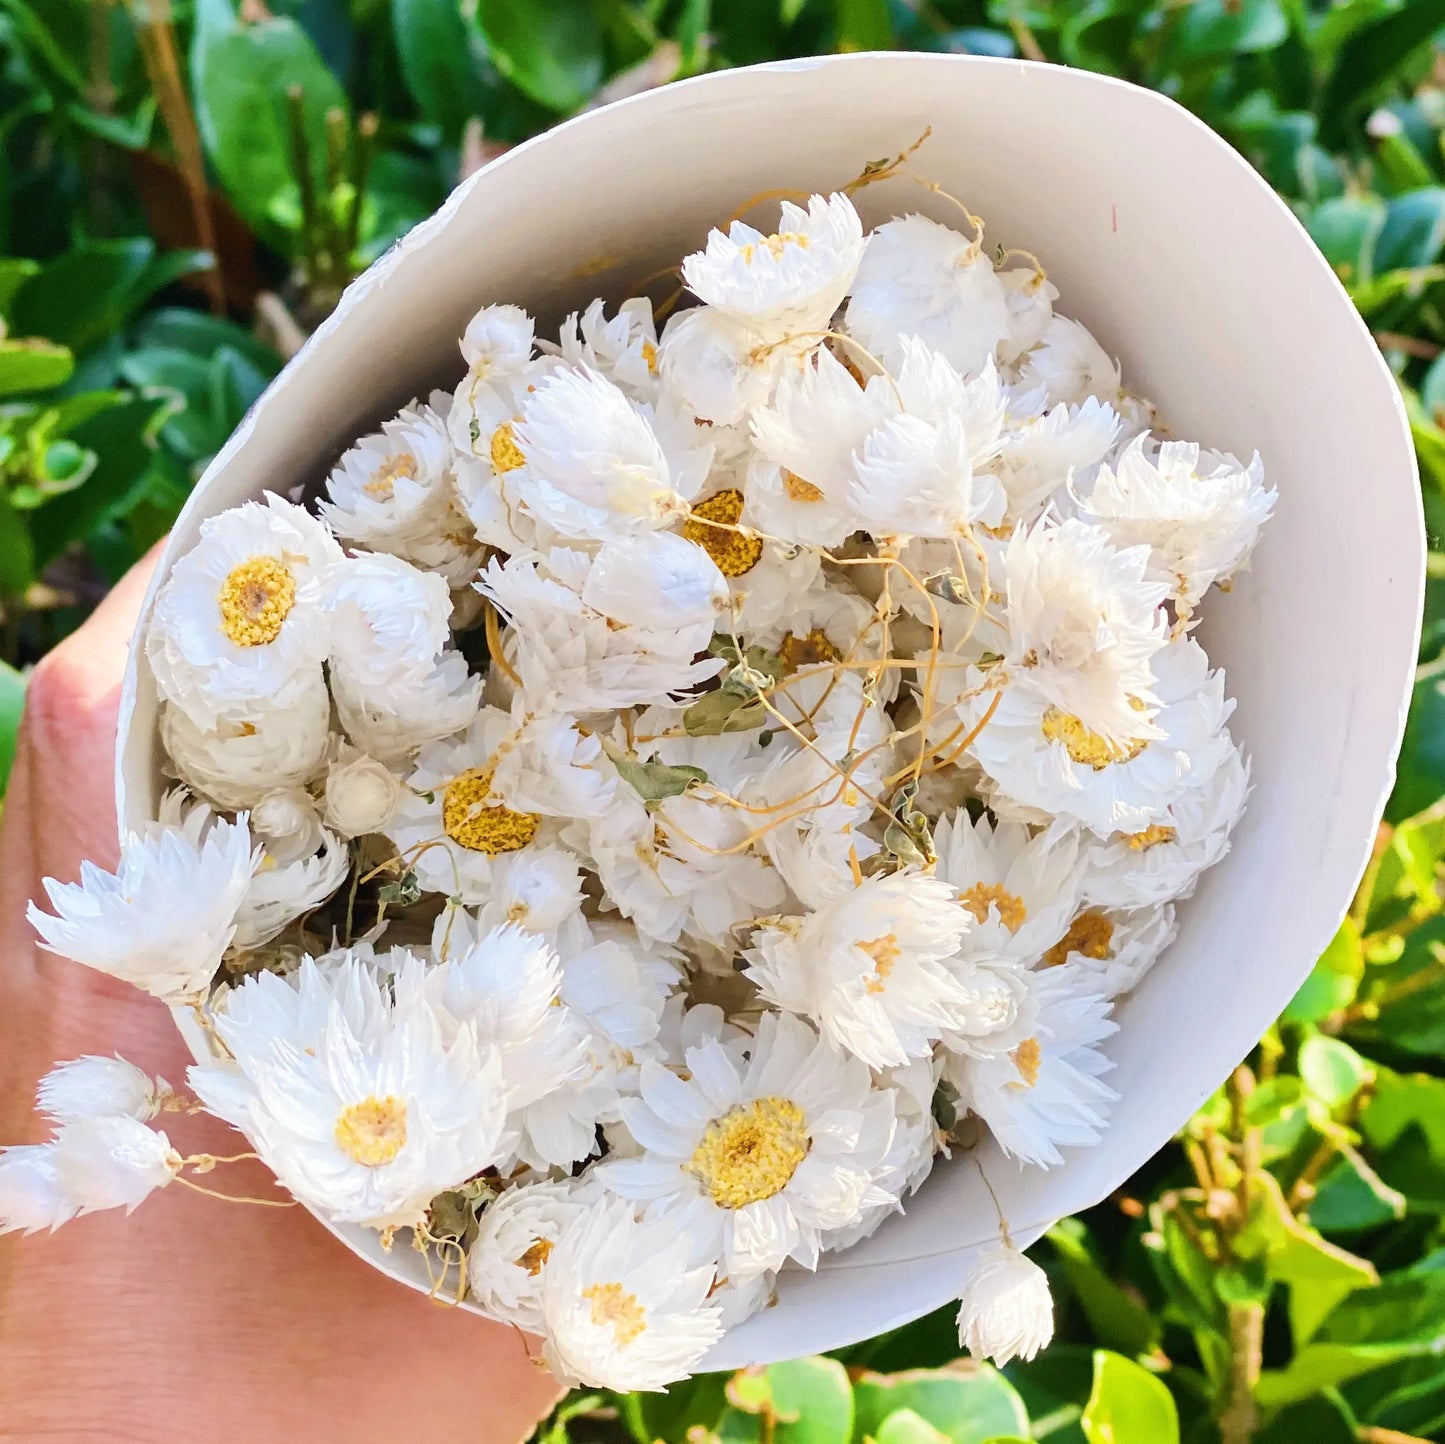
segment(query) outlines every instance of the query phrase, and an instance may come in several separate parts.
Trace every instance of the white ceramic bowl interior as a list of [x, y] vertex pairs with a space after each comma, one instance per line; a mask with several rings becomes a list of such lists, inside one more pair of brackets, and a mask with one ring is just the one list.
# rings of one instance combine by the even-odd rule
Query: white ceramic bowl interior
[[[1280, 503], [1253, 565], [1228, 596], [1211, 595], [1202, 637], [1239, 701], [1234, 730], [1253, 758], [1255, 790], [1231, 852], [1183, 908], [1177, 944], [1120, 1011], [1121, 1032], [1110, 1043], [1119, 1098], [1106, 1140], [1051, 1172], [1017, 1169], [990, 1147], [981, 1156], [1021, 1244], [1110, 1192], [1162, 1145], [1247, 1051], [1291, 995], [1335, 929], [1362, 867], [1391, 779], [1416, 654], [1424, 542], [1412, 448], [1392, 379], [1334, 276], [1285, 206], [1229, 146], [1170, 100], [1120, 82], [1052, 66], [940, 55], [880, 54], [801, 61], [710, 75], [584, 115], [495, 160], [363, 277], [260, 401], [204, 476], [171, 536], [165, 564], [192, 545], [201, 519], [262, 491], [318, 482], [347, 444], [433, 384], [453, 385], [462, 370], [456, 338], [484, 302], [517, 301], [538, 314], [542, 333], [597, 293], [615, 302], [694, 248], [749, 197], [774, 186], [829, 192], [933, 127], [913, 166], [986, 218], [989, 240], [1035, 251], [1062, 294], [1057, 309], [1084, 321], [1123, 363], [1126, 384], [1156, 400], [1179, 434], [1239, 453], [1261, 451]], [[950, 1299], [998, 1229], [973, 1161], [956, 1158], [867, 1243], [782, 1280], [777, 1306], [731, 1331], [704, 1364], [720, 1369], [837, 1347], [898, 1325]], [[160, 791], [153, 686], [132, 656], [117, 759], [121, 817], [131, 826], [152, 815]], [[958, 212], [913, 182], [893, 179], [858, 193], [865, 223], [917, 209], [952, 224]], [[347, 1245], [411, 1286], [428, 1286], [410, 1249], [383, 1255], [372, 1232], [335, 1228]]]

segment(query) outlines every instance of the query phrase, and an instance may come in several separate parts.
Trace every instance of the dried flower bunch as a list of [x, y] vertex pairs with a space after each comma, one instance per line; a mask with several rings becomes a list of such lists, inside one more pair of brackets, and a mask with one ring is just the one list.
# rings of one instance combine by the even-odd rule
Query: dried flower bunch
[[[771, 235], [734, 221], [682, 264], [695, 305], [657, 330], [649, 301], [594, 302], [547, 343], [517, 306], [487, 305], [465, 329], [459, 387], [408, 407], [342, 456], [314, 509], [273, 494], [212, 517], [161, 587], [145, 640], [175, 787], [147, 832], [125, 839], [119, 871], [48, 886], [53, 913], [31, 912], [46, 947], [196, 1010], [211, 1048], [187, 1079], [199, 1104], [237, 1127], [290, 1195], [330, 1221], [408, 1235], [443, 1289], [540, 1336], [559, 1376], [622, 1389], [656, 1389], [692, 1370], [729, 1325], [768, 1305], [777, 1273], [868, 1236], [923, 1182], [938, 1155], [990, 1133], [1008, 1155], [1047, 1168], [1106, 1128], [1112, 1004], [1152, 967], [1175, 933], [1174, 904], [1225, 851], [1249, 786], [1221, 676], [1192, 635], [1205, 594], [1241, 569], [1274, 502], [1259, 465], [1169, 439], [1028, 253], [988, 254], [976, 216], [958, 230], [913, 213], [866, 231], [846, 193], [786, 204]], [[0, 1156], [0, 1226], [47, 1229], [91, 1209], [124, 1206], [219, 1159], [181, 1157], [153, 1119], [189, 1101], [118, 1059], [66, 1063], [40, 1090], [56, 1138]], [[1001, 1247], [962, 1290], [961, 1337], [975, 1352], [1032, 1357], [1051, 1331], [1047, 1285], [1000, 1222]]]

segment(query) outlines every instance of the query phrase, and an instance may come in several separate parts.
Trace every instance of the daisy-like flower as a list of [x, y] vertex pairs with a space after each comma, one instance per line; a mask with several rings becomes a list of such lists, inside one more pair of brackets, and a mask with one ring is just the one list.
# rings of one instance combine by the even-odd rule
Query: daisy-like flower
[[1008, 333], [996, 349], [998, 362], [1011, 368], [1044, 338], [1053, 315], [1053, 304], [1060, 294], [1041, 269], [1030, 267], [1017, 267], [997, 273], [1004, 291], [1009, 325]]
[[480, 1213], [478, 1234], [468, 1254], [468, 1279], [471, 1298], [490, 1317], [535, 1333], [544, 1327], [541, 1303], [542, 1279], [549, 1260], [564, 1230], [584, 1213], [598, 1193], [570, 1180], [534, 1182], [508, 1188]]
[[978, 1115], [1006, 1153], [1032, 1165], [1047, 1167], [1062, 1163], [1060, 1148], [1086, 1146], [1099, 1141], [1114, 1093], [1100, 1078], [1113, 1066], [1098, 1045], [1118, 1029], [1110, 1017], [1110, 1004], [1076, 962], [1023, 973], [1028, 989], [1027, 1000], [1012, 1028], [995, 1036], [999, 1049], [947, 1054], [944, 1077], [958, 1090], [960, 1106]]
[[1038, 346], [1024, 358], [1023, 378], [1027, 383], [1042, 386], [1051, 405], [1063, 402], [1072, 405], [1082, 405], [1091, 397], [1116, 407], [1123, 398], [1120, 369], [1087, 328], [1077, 321], [1056, 314], [1051, 317]]
[[274, 939], [292, 923], [325, 904], [343, 885], [351, 868], [351, 856], [345, 844], [335, 835], [322, 830], [320, 851], [282, 862], [267, 851], [253, 877], [238, 915], [231, 948], [236, 951], [248, 951]]
[[677, 950], [646, 947], [633, 927], [615, 918], [597, 920], [588, 926], [588, 943], [563, 958], [560, 996], [564, 1004], [592, 1031], [594, 1046], [599, 1042], [614, 1051], [618, 1066], [630, 1066], [634, 1054], [656, 1050], [667, 1000], [683, 977]]
[[1229, 849], [1231, 833], [1242, 815], [1249, 789], [1249, 767], [1237, 748], [1232, 745], [1207, 782], [1182, 794], [1167, 810], [1166, 820], [1132, 833], [1117, 833], [1106, 842], [1097, 842], [1088, 853], [1084, 891], [1088, 902], [1107, 909], [1153, 908], [1192, 894], [1200, 874], [1221, 859]]
[[703, 251], [688, 256], [683, 263], [683, 278], [689, 289], [710, 307], [770, 339], [825, 328], [854, 281], [866, 249], [860, 218], [847, 196], [837, 192], [829, 197], [811, 196], [806, 209], [784, 201], [777, 230], [768, 236], [738, 220], [725, 233], [714, 228]]
[[716, 1040], [688, 1050], [684, 1077], [655, 1062], [642, 1065], [640, 1097], [622, 1101], [623, 1119], [644, 1150], [640, 1158], [605, 1162], [596, 1172], [607, 1189], [647, 1206], [647, 1217], [665, 1221], [674, 1234], [694, 1240], [728, 1278], [745, 1278], [780, 1267], [788, 1257], [812, 1269], [830, 1232], [855, 1226], [865, 1209], [889, 1198], [874, 1185], [893, 1135], [895, 1098], [891, 1090], [874, 1088], [866, 1066], [836, 1053], [802, 1020], [765, 1012], [744, 1070]]
[[715, 676], [723, 664], [717, 659], [695, 660], [709, 645], [716, 619], [728, 603], [727, 582], [705, 551], [672, 534], [660, 533], [603, 545], [596, 557], [556, 547], [543, 558], [494, 559], [477, 586], [512, 624], [503, 644], [507, 663], [519, 675], [530, 706], [537, 711], [589, 712], [668, 701]]
[[815, 1019], [826, 1041], [877, 1068], [900, 1065], [929, 1053], [934, 1043], [957, 1021], [966, 998], [947, 961], [958, 952], [971, 920], [946, 883], [914, 871], [870, 877], [822, 910], [761, 927], [749, 952], [747, 973], [771, 1005]]
[[[1075, 820], [1104, 838], [1141, 833], [1154, 826], [1170, 826], [1170, 810], [1192, 791], [1205, 787], [1235, 750], [1225, 726], [1235, 704], [1223, 695], [1223, 673], [1211, 673], [1206, 653], [1193, 641], [1179, 641], [1158, 651], [1152, 663], [1158, 707], [1152, 726], [1158, 735], [1123, 745], [1113, 744], [1028, 688], [1007, 687], [968, 751], [986, 775], [993, 810], [1047, 824], [1055, 818]], [[958, 704], [958, 716], [971, 729], [978, 727], [994, 700], [987, 690]], [[974, 671], [972, 685], [982, 685], [982, 676]]]
[[285, 1189], [328, 1219], [382, 1228], [419, 1224], [432, 1198], [501, 1160], [505, 1103], [501, 1063], [494, 1050], [480, 1048], [470, 1026], [452, 1029], [444, 1039], [438, 1018], [421, 996], [423, 961], [402, 953], [391, 987], [361, 960], [344, 954], [324, 971], [309, 958], [285, 978], [263, 971], [232, 990], [213, 1021], [232, 1059], [213, 1059], [188, 1070], [192, 1089], [209, 1110], [244, 1132]]
[[971, 960], [1005, 958], [1033, 960], [1060, 938], [1079, 907], [1086, 866], [1078, 833], [1064, 828], [1035, 834], [1024, 824], [1003, 820], [992, 822], [986, 813], [973, 822], [965, 809], [939, 818], [933, 832], [937, 861], [936, 875], [953, 886], [973, 922], [962, 942], [962, 954]]
[[268, 792], [250, 809], [249, 821], [253, 839], [264, 845], [268, 857], [278, 864], [286, 864], [314, 854], [325, 840], [325, 832], [314, 800], [306, 788], [286, 788]]
[[80, 1214], [122, 1207], [129, 1213], [158, 1188], [166, 1186], [181, 1172], [182, 1156], [173, 1149], [166, 1134], [125, 1113], [73, 1119], [62, 1126], [54, 1140], [52, 1158], [57, 1186]]
[[246, 715], [258, 706], [288, 707], [317, 682], [330, 642], [324, 583], [327, 571], [342, 558], [341, 548], [324, 525], [300, 508], [270, 493], [263, 502], [249, 502], [205, 520], [196, 546], [176, 563], [157, 597], [146, 640], [146, 654], [160, 692], [204, 727], [223, 715]]
[[332, 691], [340, 723], [353, 743], [387, 765], [399, 767], [410, 762], [423, 745], [466, 729], [477, 713], [482, 695], [482, 679], [470, 673], [465, 659], [458, 651], [445, 651], [436, 657], [430, 671], [418, 677], [399, 675], [397, 685], [381, 688], [358, 685], [347, 672], [339, 672], [332, 677]]
[[484, 1048], [494, 1050], [499, 1059], [511, 1147], [502, 1164], [518, 1159], [532, 1167], [567, 1167], [589, 1156], [596, 1147], [597, 1099], [574, 1085], [590, 1080], [587, 1030], [560, 1000], [562, 976], [559, 958], [544, 939], [509, 925], [492, 931], [428, 971], [418, 986], [442, 1022], [444, 1039], [456, 1030], [474, 1034]]
[[744, 492], [731, 484], [716, 491], [694, 505], [682, 528], [682, 537], [705, 550], [729, 584], [731, 629], [745, 634], [772, 625], [792, 612], [798, 599], [820, 576], [821, 558], [814, 550], [769, 541], [738, 529], [746, 507]]
[[401, 558], [382, 553], [362, 553], [335, 566], [328, 580], [327, 603], [332, 628], [330, 658], [331, 675], [353, 695], [385, 695], [390, 689], [409, 689], [423, 684], [449, 640], [450, 594], [443, 577], [422, 571]]
[[688, 286], [708, 304], [674, 316], [666, 326], [658, 352], [664, 387], [681, 398], [698, 417], [726, 427], [742, 422], [753, 408], [765, 404], [779, 379], [817, 348], [856, 271], [864, 246], [860, 220], [846, 196], [812, 197], [807, 211], [785, 203], [778, 231], [768, 237], [737, 221], [726, 234], [713, 230], [706, 249], [687, 258], [682, 269]]
[[650, 400], [657, 394], [659, 370], [657, 336], [651, 301], [644, 297], [624, 300], [611, 318], [606, 317], [603, 300], [595, 299], [582, 313], [572, 313], [563, 324], [560, 337], [560, 355], [572, 367], [583, 367], [603, 375], [637, 399]]
[[981, 1260], [961, 1294], [957, 1323], [960, 1345], [977, 1359], [988, 1359], [1001, 1368], [1015, 1358], [1030, 1362], [1050, 1341], [1053, 1334], [1053, 1306], [1046, 1273], [1013, 1246], [1006, 1236], [1000, 1244]]
[[1262, 465], [1257, 453], [1247, 467], [1220, 453], [1204, 452], [1194, 443], [1165, 441], [1151, 454], [1146, 435], [1132, 440], [1113, 466], [1104, 465], [1081, 503], [1084, 517], [1101, 525], [1119, 547], [1149, 546], [1151, 579], [1165, 583], [1183, 618], [1187, 618], [1212, 584], [1227, 582], [1246, 565], [1261, 528], [1273, 511], [1278, 492], [1265, 486]]
[[872, 1235], [887, 1217], [903, 1209], [902, 1199], [916, 1192], [929, 1175], [940, 1148], [941, 1134], [932, 1114], [933, 1102], [943, 1064], [928, 1057], [880, 1074], [874, 1082], [894, 1089], [896, 1123], [893, 1138], [873, 1185], [883, 1197], [865, 1208], [855, 1225], [827, 1236], [824, 1251], [843, 1250]]
[[689, 1375], [723, 1332], [719, 1309], [708, 1301], [716, 1275], [712, 1260], [699, 1260], [694, 1243], [665, 1220], [637, 1221], [629, 1204], [620, 1200], [599, 1200], [563, 1228], [542, 1272], [541, 1309], [545, 1328], [544, 1357], [555, 1376], [562, 1382], [582, 1381], [626, 1392], [658, 1390]]
[[53, 1143], [0, 1148], [0, 1235], [16, 1231], [29, 1234], [43, 1230], [52, 1232], [75, 1216], [78, 1205], [61, 1186], [55, 1167], [55, 1148]]
[[594, 815], [610, 798], [610, 779], [596, 766], [601, 751], [594, 737], [584, 738], [572, 723], [547, 719], [518, 725], [508, 713], [486, 706], [462, 735], [425, 746], [388, 825], [388, 835], [422, 888], [473, 903], [485, 902], [491, 894], [495, 859], [555, 839], [557, 825], [552, 819]]
[[1107, 743], [1124, 746], [1160, 735], [1150, 712], [1156, 702], [1152, 664], [1167, 640], [1169, 623], [1161, 611], [1167, 588], [1149, 579], [1149, 553], [1143, 546], [1116, 550], [1101, 529], [1071, 519], [1058, 525], [1045, 521], [1015, 533], [1003, 557], [1011, 641], [1005, 659], [1010, 678]]
[[119, 1056], [106, 1057], [90, 1055], [57, 1065], [40, 1081], [37, 1092], [37, 1108], [57, 1122], [64, 1123], [83, 1118], [123, 1115], [146, 1123], [159, 1112], [164, 1101], [172, 1096], [168, 1085], [162, 1080], [154, 1079]]
[[198, 722], [183, 708], [170, 701], [161, 706], [160, 729], [163, 745], [176, 774], [191, 790], [225, 810], [248, 808], [272, 790], [305, 785], [317, 775], [324, 763], [330, 734], [331, 700], [324, 680], [318, 669], [289, 705], [277, 707], [265, 701], [210, 722]]
[[49, 951], [122, 979], [163, 1000], [178, 1001], [194, 997], [207, 987], [235, 931], [237, 916], [247, 895], [256, 861], [245, 814], [233, 822], [221, 819], [207, 829], [208, 809], [198, 807], [181, 826], [153, 826], [144, 834], [123, 835], [118, 868], [113, 875], [82, 861], [79, 882], [67, 884], [48, 878], [43, 883], [54, 914], [46, 914], [34, 902], [28, 905], [27, 918]]
[[677, 476], [646, 413], [608, 378], [585, 367], [565, 367], [539, 381], [526, 400], [513, 437], [527, 466], [518, 469], [513, 489], [525, 506], [559, 534], [585, 540], [605, 539], [661, 527], [683, 515], [712, 458], [705, 445], [685, 454], [682, 474]]
[[493, 304], [481, 308], [470, 320], [459, 343], [462, 356], [469, 368], [469, 379], [487, 381], [517, 373], [525, 368], [531, 356], [534, 339], [534, 324], [531, 317], [520, 307], [508, 304]]
[[1010, 332], [1010, 309], [1003, 284], [980, 243], [916, 213], [884, 223], [873, 231], [853, 285], [846, 313], [846, 329], [893, 370], [902, 360], [905, 340], [915, 337], [943, 355], [961, 374], [974, 375], [981, 371]]
[[381, 762], [338, 738], [325, 773], [322, 816], [327, 826], [344, 838], [353, 838], [385, 831], [401, 795], [401, 780]]
[[1017, 523], [1032, 524], [1052, 498], [1073, 479], [1095, 467], [1109, 453], [1120, 430], [1120, 418], [1110, 406], [1090, 396], [1077, 406], [1062, 402], [1044, 410], [1043, 405], [1013, 422], [1003, 436], [1000, 452], [990, 468], [1008, 495], [1008, 516]]
[[1066, 930], [1043, 955], [1041, 965], [1047, 968], [1069, 962], [1088, 980], [1089, 987], [1110, 1000], [1134, 990], [1176, 935], [1175, 909], [1167, 904], [1161, 907], [1130, 910], [1107, 910], [1094, 906], [1081, 909], [1070, 921]]
[[451, 447], [444, 422], [430, 407], [413, 403], [383, 425], [381, 431], [363, 438], [342, 456], [327, 481], [327, 499], [318, 504], [320, 515], [336, 536], [374, 551], [405, 555], [408, 544], [422, 541], [446, 529], [452, 496]]
[[641, 761], [702, 769], [709, 784], [647, 806], [628, 788], [619, 788], [614, 808], [590, 826], [588, 849], [610, 901], [650, 940], [672, 944], [684, 933], [711, 943], [728, 942], [737, 924], [783, 905], [786, 889], [766, 860], [745, 844], [757, 822], [748, 812], [721, 799], [735, 796], [759, 754], [756, 732], [697, 737], [658, 735], [681, 730], [679, 714], [666, 708], [641, 713], [634, 728], [637, 737], [636, 754]]
[[489, 900], [473, 913], [457, 902], [449, 902], [433, 925], [432, 949], [440, 961], [456, 955], [494, 928], [508, 924], [547, 938], [558, 951], [570, 957], [577, 949], [591, 944], [591, 933], [583, 914], [581, 859], [565, 847], [538, 843], [494, 859]]
[[874, 376], [861, 384], [828, 347], [820, 347], [812, 359], [784, 370], [768, 404], [752, 411], [751, 430], [759, 458], [749, 468], [746, 487], [746, 519], [770, 535], [812, 546], [837, 547], [860, 526], [850, 506], [850, 491], [854, 484], [853, 454], [868, 435], [898, 409], [886, 377]]

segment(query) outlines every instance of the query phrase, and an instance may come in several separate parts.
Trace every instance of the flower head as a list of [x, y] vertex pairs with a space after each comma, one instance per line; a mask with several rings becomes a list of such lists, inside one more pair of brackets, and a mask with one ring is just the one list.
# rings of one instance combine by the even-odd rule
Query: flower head
[[1000, 1368], [1016, 1357], [1029, 1362], [1049, 1343], [1053, 1334], [1053, 1305], [1046, 1274], [1006, 1240], [984, 1257], [963, 1289], [957, 1320], [960, 1345], [977, 1359], [989, 1359]]
[[37, 1092], [37, 1106], [44, 1114], [61, 1123], [88, 1117], [124, 1115], [146, 1123], [160, 1110], [162, 1097], [169, 1091], [163, 1080], [155, 1080], [138, 1068], [118, 1056], [108, 1057], [89, 1055], [56, 1066], [41, 1080]]
[[127, 834], [122, 840], [120, 862], [114, 875], [87, 861], [82, 863], [79, 883], [66, 884], [47, 878], [43, 884], [55, 914], [47, 914], [31, 902], [26, 915], [48, 950], [122, 979], [166, 1001], [192, 997], [206, 988], [232, 939], [256, 861], [245, 816], [208, 827], [209, 809], [197, 808], [182, 826], [154, 826], [144, 835]]

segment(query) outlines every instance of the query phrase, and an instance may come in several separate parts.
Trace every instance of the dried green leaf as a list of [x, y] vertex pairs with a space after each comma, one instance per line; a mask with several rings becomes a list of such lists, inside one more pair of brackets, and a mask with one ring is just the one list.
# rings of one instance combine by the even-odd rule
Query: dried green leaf
[[703, 769], [686, 765], [672, 765], [659, 762], [644, 762], [609, 739], [602, 739], [602, 748], [623, 780], [649, 805], [671, 797], [682, 796], [690, 787], [710, 780]]

